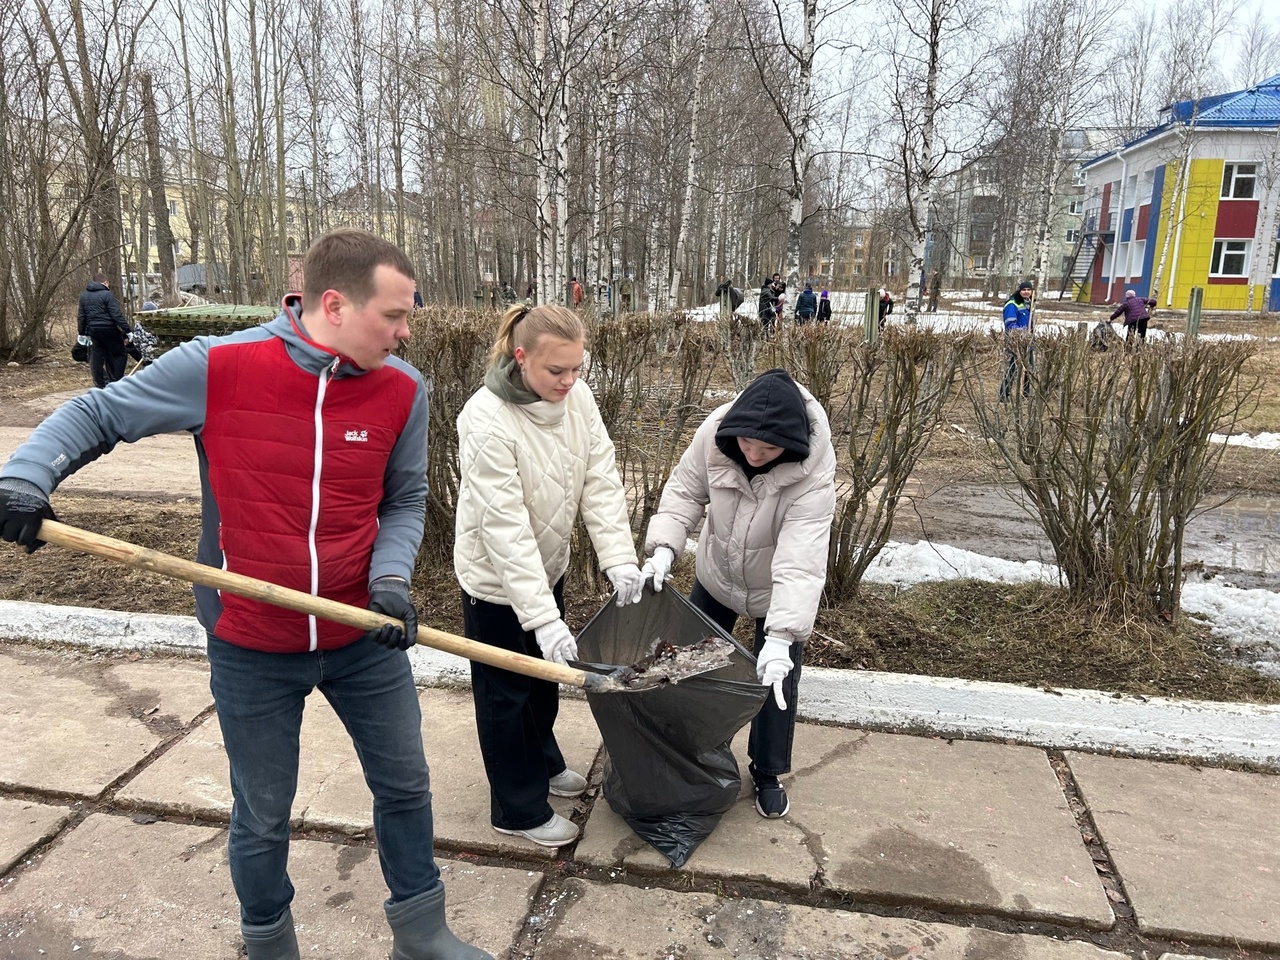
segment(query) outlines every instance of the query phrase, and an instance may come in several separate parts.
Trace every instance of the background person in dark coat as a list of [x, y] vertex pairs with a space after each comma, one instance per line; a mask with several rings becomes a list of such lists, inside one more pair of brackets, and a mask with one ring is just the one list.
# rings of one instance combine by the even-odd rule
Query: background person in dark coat
[[100, 388], [123, 378], [127, 361], [126, 345], [130, 336], [130, 327], [115, 297], [110, 291], [106, 275], [98, 272], [79, 297], [77, 328], [78, 334], [90, 336], [90, 368], [94, 386]]
[[821, 323], [828, 323], [831, 317], [832, 309], [828, 291], [824, 289], [821, 293], [818, 302], [816, 320]]
[[1126, 341], [1131, 345], [1136, 331], [1138, 338], [1145, 341], [1148, 323], [1150, 319], [1150, 310], [1158, 304], [1155, 298], [1139, 298], [1134, 290], [1126, 290], [1125, 300], [1111, 315], [1112, 322], [1124, 313], [1124, 319], [1123, 323], [1127, 331]]
[[810, 284], [806, 284], [803, 290], [797, 298], [796, 307], [796, 323], [801, 324], [807, 323], [814, 319], [818, 307], [817, 298]]
[[880, 330], [884, 329], [887, 317], [893, 313], [894, 299], [887, 289], [883, 287], [879, 289], [879, 308], [878, 321]]
[[766, 335], [771, 335], [778, 305], [778, 293], [772, 281], [767, 278], [761, 286], [758, 304], [758, 316]]

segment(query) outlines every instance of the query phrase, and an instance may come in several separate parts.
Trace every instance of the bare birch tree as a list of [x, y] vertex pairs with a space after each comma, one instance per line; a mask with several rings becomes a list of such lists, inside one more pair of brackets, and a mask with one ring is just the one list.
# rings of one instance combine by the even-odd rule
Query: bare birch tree
[[770, 0], [765, 10], [773, 16], [759, 21], [744, 10], [743, 21], [752, 58], [761, 87], [774, 109], [784, 131], [789, 182], [787, 188], [788, 214], [784, 268], [788, 285], [795, 286], [799, 283], [801, 234], [804, 221], [805, 190], [813, 157], [812, 137], [815, 118], [814, 60], [818, 47], [818, 33], [822, 19], [817, 0], [800, 0], [800, 23], [797, 38], [781, 0]]
[[[887, 31], [883, 52], [889, 61], [887, 98], [891, 115], [887, 122], [894, 153], [884, 159], [897, 173], [904, 188], [908, 218], [906, 244], [907, 283], [905, 305], [909, 320], [922, 308], [926, 248], [937, 179], [982, 135], [974, 109], [989, 66], [989, 43], [983, 32], [991, 12], [985, 4], [954, 0], [888, 0], [884, 7]], [[947, 130], [953, 131], [949, 143], [938, 138]]]

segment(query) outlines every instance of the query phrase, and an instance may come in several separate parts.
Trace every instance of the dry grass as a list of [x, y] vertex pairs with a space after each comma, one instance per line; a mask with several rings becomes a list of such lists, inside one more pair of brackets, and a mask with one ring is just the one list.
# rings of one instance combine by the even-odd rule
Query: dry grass
[[1123, 694], [1269, 703], [1280, 702], [1280, 681], [1263, 678], [1252, 670], [1226, 664], [1215, 656], [1213, 639], [1189, 619], [1170, 625], [1143, 620], [1107, 618], [1088, 608], [1072, 604], [1064, 590], [1036, 584], [1012, 585], [973, 581], [922, 584], [892, 598], [865, 594], [837, 610], [823, 610], [807, 659], [812, 664], [1005, 682], [1037, 687], [1094, 689]]

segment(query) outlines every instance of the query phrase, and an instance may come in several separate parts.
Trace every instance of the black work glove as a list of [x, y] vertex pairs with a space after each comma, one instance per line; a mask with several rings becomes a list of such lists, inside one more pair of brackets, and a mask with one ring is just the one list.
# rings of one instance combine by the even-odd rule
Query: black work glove
[[37, 539], [37, 535], [44, 519], [56, 519], [48, 498], [39, 487], [28, 481], [15, 478], [0, 479], [0, 539], [24, 546], [28, 555], [46, 544], [44, 540]]
[[404, 629], [389, 624], [367, 632], [364, 637], [383, 646], [393, 649], [406, 650], [416, 643], [417, 625], [417, 612], [410, 598], [409, 585], [402, 579], [393, 575], [377, 578], [371, 585], [368, 609], [403, 621]]

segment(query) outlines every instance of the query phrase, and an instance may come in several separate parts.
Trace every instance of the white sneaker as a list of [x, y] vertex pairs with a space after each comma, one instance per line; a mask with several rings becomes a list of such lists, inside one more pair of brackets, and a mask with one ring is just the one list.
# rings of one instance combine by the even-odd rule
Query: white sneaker
[[549, 791], [551, 795], [569, 798], [577, 797], [584, 793], [587, 787], [587, 780], [578, 773], [566, 768], [563, 772], [549, 779]]
[[555, 848], [573, 842], [579, 836], [579, 828], [569, 820], [553, 813], [552, 817], [545, 823], [537, 827], [522, 830], [506, 829], [494, 826], [495, 831], [503, 834], [523, 837], [543, 846]]

